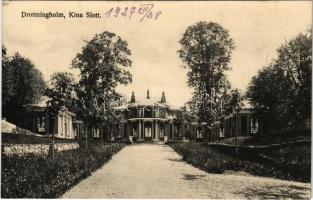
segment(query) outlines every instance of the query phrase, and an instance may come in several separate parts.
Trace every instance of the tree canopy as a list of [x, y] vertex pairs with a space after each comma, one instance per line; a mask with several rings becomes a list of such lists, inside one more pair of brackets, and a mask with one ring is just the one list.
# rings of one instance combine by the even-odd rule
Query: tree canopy
[[19, 122], [18, 118], [20, 113], [21, 115], [24, 110], [24, 105], [28, 104], [37, 103], [40, 99], [40, 97], [44, 94], [45, 88], [45, 84], [42, 73], [37, 69], [35, 67], [33, 63], [28, 59], [23, 57], [17, 52], [13, 57], [7, 57], [4, 45], [2, 51], [3, 59], [2, 73], [3, 89], [2, 93], [3, 97], [3, 116], [8, 118], [11, 122]]
[[120, 37], [113, 33], [105, 31], [105, 32], [96, 35], [82, 48], [82, 52], [75, 57], [72, 62], [72, 67], [80, 70], [80, 79], [76, 88], [76, 92], [83, 119], [86, 122], [87, 126], [102, 126], [109, 125], [109, 122], [117, 118], [110, 107], [106, 106], [106, 109], [97, 109], [94, 105], [95, 98], [100, 95], [104, 102], [108, 102], [115, 92], [115, 87], [121, 84], [129, 84], [132, 80], [132, 76], [127, 68], [131, 66], [132, 63], [130, 59], [131, 52], [126, 41], [121, 39]]
[[258, 114], [261, 116], [266, 112], [270, 113], [274, 121], [273, 129], [278, 130], [285, 128], [296, 128], [303, 127], [309, 124], [311, 113], [311, 84], [312, 62], [312, 38], [311, 32], [306, 33], [302, 33], [279, 47], [277, 51], [279, 56], [268, 66], [259, 71], [257, 75], [252, 78], [247, 91], [247, 95]]
[[221, 93], [224, 86], [219, 84], [225, 77], [224, 72], [230, 69], [229, 63], [231, 58], [231, 52], [235, 47], [233, 39], [229, 35], [228, 31], [218, 24], [213, 22], [199, 22], [194, 25], [188, 27], [179, 43], [181, 44], [181, 49], [178, 51], [185, 67], [189, 69], [187, 76], [188, 77], [187, 84], [194, 89], [193, 97], [190, 103], [194, 109], [198, 111], [199, 120], [211, 123], [214, 119], [211, 109], [216, 102], [212, 101], [214, 95]]
[[47, 109], [50, 114], [54, 117], [56, 117], [59, 111], [64, 107], [68, 108], [69, 110], [73, 109], [74, 99], [73, 100], [74, 88], [74, 79], [73, 74], [66, 72], [57, 72], [52, 75], [50, 81], [50, 86], [47, 87], [46, 92], [46, 93], [49, 98], [48, 102], [47, 103]]

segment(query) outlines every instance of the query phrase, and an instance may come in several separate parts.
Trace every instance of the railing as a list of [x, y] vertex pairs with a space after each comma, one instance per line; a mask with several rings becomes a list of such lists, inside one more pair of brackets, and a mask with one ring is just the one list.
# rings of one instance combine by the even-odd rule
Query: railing
[[130, 113], [128, 116], [128, 118], [166, 118], [166, 115], [164, 114], [154, 113], [148, 114], [144, 113], [146, 114], [141, 113], [137, 114], [138, 113]]

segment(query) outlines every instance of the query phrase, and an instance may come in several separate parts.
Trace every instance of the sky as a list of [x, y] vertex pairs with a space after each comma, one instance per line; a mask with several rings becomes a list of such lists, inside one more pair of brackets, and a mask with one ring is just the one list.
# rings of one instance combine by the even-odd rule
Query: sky
[[[16, 2], [5, 2], [3, 7], [2, 40], [7, 49], [10, 56], [17, 52], [23, 56], [29, 58], [42, 73], [46, 82], [54, 72], [67, 71], [77, 74], [79, 73], [71, 68], [71, 61], [82, 48], [94, 35], [107, 31], [113, 32], [128, 42], [132, 54], [130, 58], [133, 62], [130, 71], [133, 76], [133, 82], [126, 86], [118, 86], [117, 91], [129, 95], [134, 91], [136, 96], [144, 97], [148, 88], [151, 96], [160, 96], [164, 90], [168, 102], [177, 107], [182, 105], [191, 98], [192, 89], [186, 85], [186, 72], [189, 70], [182, 67], [182, 63], [177, 52], [180, 48], [179, 41], [187, 27], [201, 21], [210, 21], [218, 23], [227, 30], [234, 41], [236, 46], [232, 53], [232, 58], [230, 64], [232, 70], [226, 73], [233, 88], [238, 88], [244, 92], [252, 77], [257, 74], [258, 70], [270, 63], [276, 57], [276, 49], [282, 44], [296, 36], [299, 32], [304, 32], [311, 27], [312, 14], [310, 1], [274, 1], [232, 2], [228, 1], [216, 2], [212, 1], [206, 2], [180, 2], [176, 1], [168, 2], [148, 2], [153, 4], [152, 12], [154, 18], [157, 11], [161, 12], [157, 19], [146, 18], [140, 22], [142, 15], [134, 13], [131, 19], [120, 15], [115, 18], [111, 12], [110, 18], [104, 15], [113, 7], [113, 13], [116, 8], [135, 7], [137, 9], [147, 2], [117, 2], [60, 1], [56, 2], [50, 1], [20, 1]], [[21, 12], [63, 12], [67, 18], [21, 18]], [[102, 17], [98, 19], [82, 18], [68, 18], [68, 12], [99, 12]]]

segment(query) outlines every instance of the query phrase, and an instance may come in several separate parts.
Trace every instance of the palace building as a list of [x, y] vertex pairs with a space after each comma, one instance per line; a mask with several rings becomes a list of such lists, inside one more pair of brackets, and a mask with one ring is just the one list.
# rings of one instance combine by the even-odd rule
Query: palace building
[[174, 108], [167, 104], [165, 94], [163, 91], [161, 97], [157, 102], [151, 98], [148, 89], [146, 98], [139, 100], [136, 99], [134, 91], [132, 92], [131, 99], [127, 102], [122, 105], [115, 107], [115, 110], [122, 113], [123, 117], [123, 123], [120, 132], [120, 136], [124, 139], [131, 138], [135, 141], [144, 141], [151, 140], [155, 141], [162, 140], [172, 140], [175, 138], [176, 130], [175, 124], [176, 114], [178, 109]]
[[42, 96], [39, 102], [35, 104], [29, 104], [25, 105], [27, 112], [24, 113], [23, 120], [18, 125], [23, 128], [42, 135], [51, 135], [53, 132], [56, 138], [62, 138], [73, 139], [78, 138], [77, 129], [78, 125], [76, 119], [76, 114], [70, 111], [64, 107], [59, 111], [58, 115], [55, 120], [51, 116], [46, 110], [46, 103], [48, 100], [48, 96]]

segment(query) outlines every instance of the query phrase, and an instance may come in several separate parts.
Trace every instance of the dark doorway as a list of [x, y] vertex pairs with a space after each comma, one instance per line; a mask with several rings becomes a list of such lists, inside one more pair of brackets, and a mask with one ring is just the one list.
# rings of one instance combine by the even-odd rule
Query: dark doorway
[[241, 134], [243, 135], [247, 135], [247, 116], [242, 116], [241, 119]]

